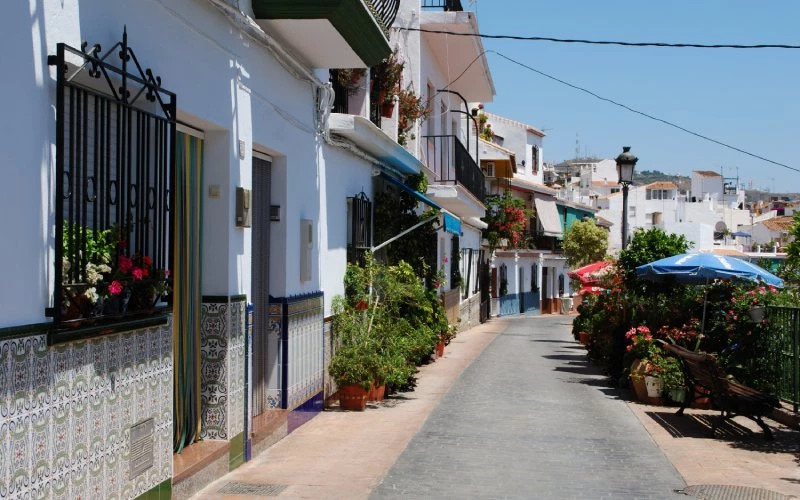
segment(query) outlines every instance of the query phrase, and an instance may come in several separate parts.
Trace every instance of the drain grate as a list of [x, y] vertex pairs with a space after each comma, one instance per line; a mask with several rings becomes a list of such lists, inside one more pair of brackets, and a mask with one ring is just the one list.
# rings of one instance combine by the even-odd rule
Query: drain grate
[[682, 493], [704, 500], [786, 500], [797, 497], [788, 496], [780, 493], [760, 488], [730, 485], [693, 485], [685, 488]]
[[260, 496], [277, 496], [287, 488], [287, 485], [269, 484], [258, 484], [239, 482], [228, 482], [216, 492], [224, 494], [234, 494]]

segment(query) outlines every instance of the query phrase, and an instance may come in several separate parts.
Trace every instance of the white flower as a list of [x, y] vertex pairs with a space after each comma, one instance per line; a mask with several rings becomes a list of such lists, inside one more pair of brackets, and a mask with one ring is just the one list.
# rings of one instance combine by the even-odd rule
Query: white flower
[[95, 287], [91, 287], [84, 292], [84, 296], [93, 304], [96, 303], [99, 297], [98, 295]]

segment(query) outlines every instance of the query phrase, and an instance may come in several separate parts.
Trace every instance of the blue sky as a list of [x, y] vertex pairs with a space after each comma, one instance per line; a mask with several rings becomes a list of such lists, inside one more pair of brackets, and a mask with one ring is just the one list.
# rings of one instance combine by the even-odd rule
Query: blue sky
[[[632, 107], [800, 170], [800, 50], [770, 49], [750, 50], [655, 48], [635, 48], [484, 39], [484, 46], [552, 75]], [[800, 174], [738, 153], [629, 112], [552, 81], [490, 54], [489, 60], [497, 92], [494, 102], [486, 105], [487, 110], [546, 129], [545, 161], [555, 162], [574, 157], [577, 133], [580, 138], [580, 153], [614, 158], [626, 144], [640, 159], [637, 169], [686, 174], [698, 169], [719, 171], [722, 166], [726, 177], [735, 175], [738, 166], [740, 182], [771, 190], [800, 192]], [[477, 11], [480, 30], [488, 34], [510, 34], [608, 40], [713, 43], [799, 43], [800, 2], [792, 0], [748, 1], [739, 0], [603, 1], [479, 0], [470, 8]]]

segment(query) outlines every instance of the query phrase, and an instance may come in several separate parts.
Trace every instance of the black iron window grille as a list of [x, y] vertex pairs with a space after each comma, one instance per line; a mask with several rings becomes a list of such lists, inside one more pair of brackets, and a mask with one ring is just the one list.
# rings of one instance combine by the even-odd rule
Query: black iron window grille
[[463, 11], [461, 0], [423, 0], [421, 7], [425, 9], [426, 8], [431, 8], [442, 9], [445, 11]]
[[372, 219], [373, 205], [365, 193], [362, 192], [357, 195], [348, 199], [350, 210], [349, 232], [350, 236], [348, 244], [348, 262], [353, 263], [360, 263], [365, 253], [371, 249], [373, 240], [372, 237]]
[[370, 121], [378, 127], [381, 127], [382, 121], [382, 104], [381, 100], [382, 88], [383, 86], [380, 78], [376, 77], [374, 72], [371, 72], [370, 85], [370, 98], [369, 115]]
[[62, 43], [57, 45], [57, 55], [48, 57], [48, 63], [57, 67], [56, 123], [55, 246], [53, 306], [45, 311], [54, 321], [51, 339], [72, 338], [80, 331], [106, 331], [109, 326], [156, 313], [170, 289], [172, 262], [176, 120], [176, 95], [161, 87], [161, 79], [150, 70], [142, 68], [124, 33], [122, 40], [103, 54], [100, 45], [89, 46], [85, 41], [79, 50]]
[[332, 112], [345, 114], [349, 113], [349, 101], [350, 91], [342, 84], [339, 70], [334, 69], [330, 71], [330, 79], [335, 95]]

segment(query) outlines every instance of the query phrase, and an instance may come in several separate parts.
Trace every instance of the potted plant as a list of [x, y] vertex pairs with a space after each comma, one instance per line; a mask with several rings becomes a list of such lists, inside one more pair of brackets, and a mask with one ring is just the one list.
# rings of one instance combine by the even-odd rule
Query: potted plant
[[344, 69], [339, 69], [335, 70], [336, 81], [349, 95], [353, 95], [357, 90], [361, 82], [364, 78], [366, 74], [366, 68], [346, 68]]
[[671, 401], [678, 403], [683, 403], [686, 398], [685, 378], [680, 361], [674, 357], [664, 357], [660, 363], [661, 369], [661, 378], [663, 382], [663, 389]]
[[332, 357], [329, 372], [337, 385], [341, 409], [347, 410], [364, 411], [366, 405], [368, 392], [373, 382], [376, 360], [374, 349], [367, 344], [354, 343], [340, 346]]
[[378, 102], [381, 106], [381, 115], [386, 118], [391, 118], [394, 111], [395, 97], [398, 93], [404, 67], [404, 63], [399, 60], [397, 49], [395, 49], [389, 57], [376, 66], [372, 68], [372, 85], [378, 85]]
[[414, 140], [417, 137], [411, 131], [418, 120], [424, 120], [430, 115], [430, 110], [424, 100], [421, 96], [417, 96], [410, 84], [406, 89], [402, 89], [397, 93], [399, 110], [398, 127], [398, 143], [406, 146], [408, 139]]

